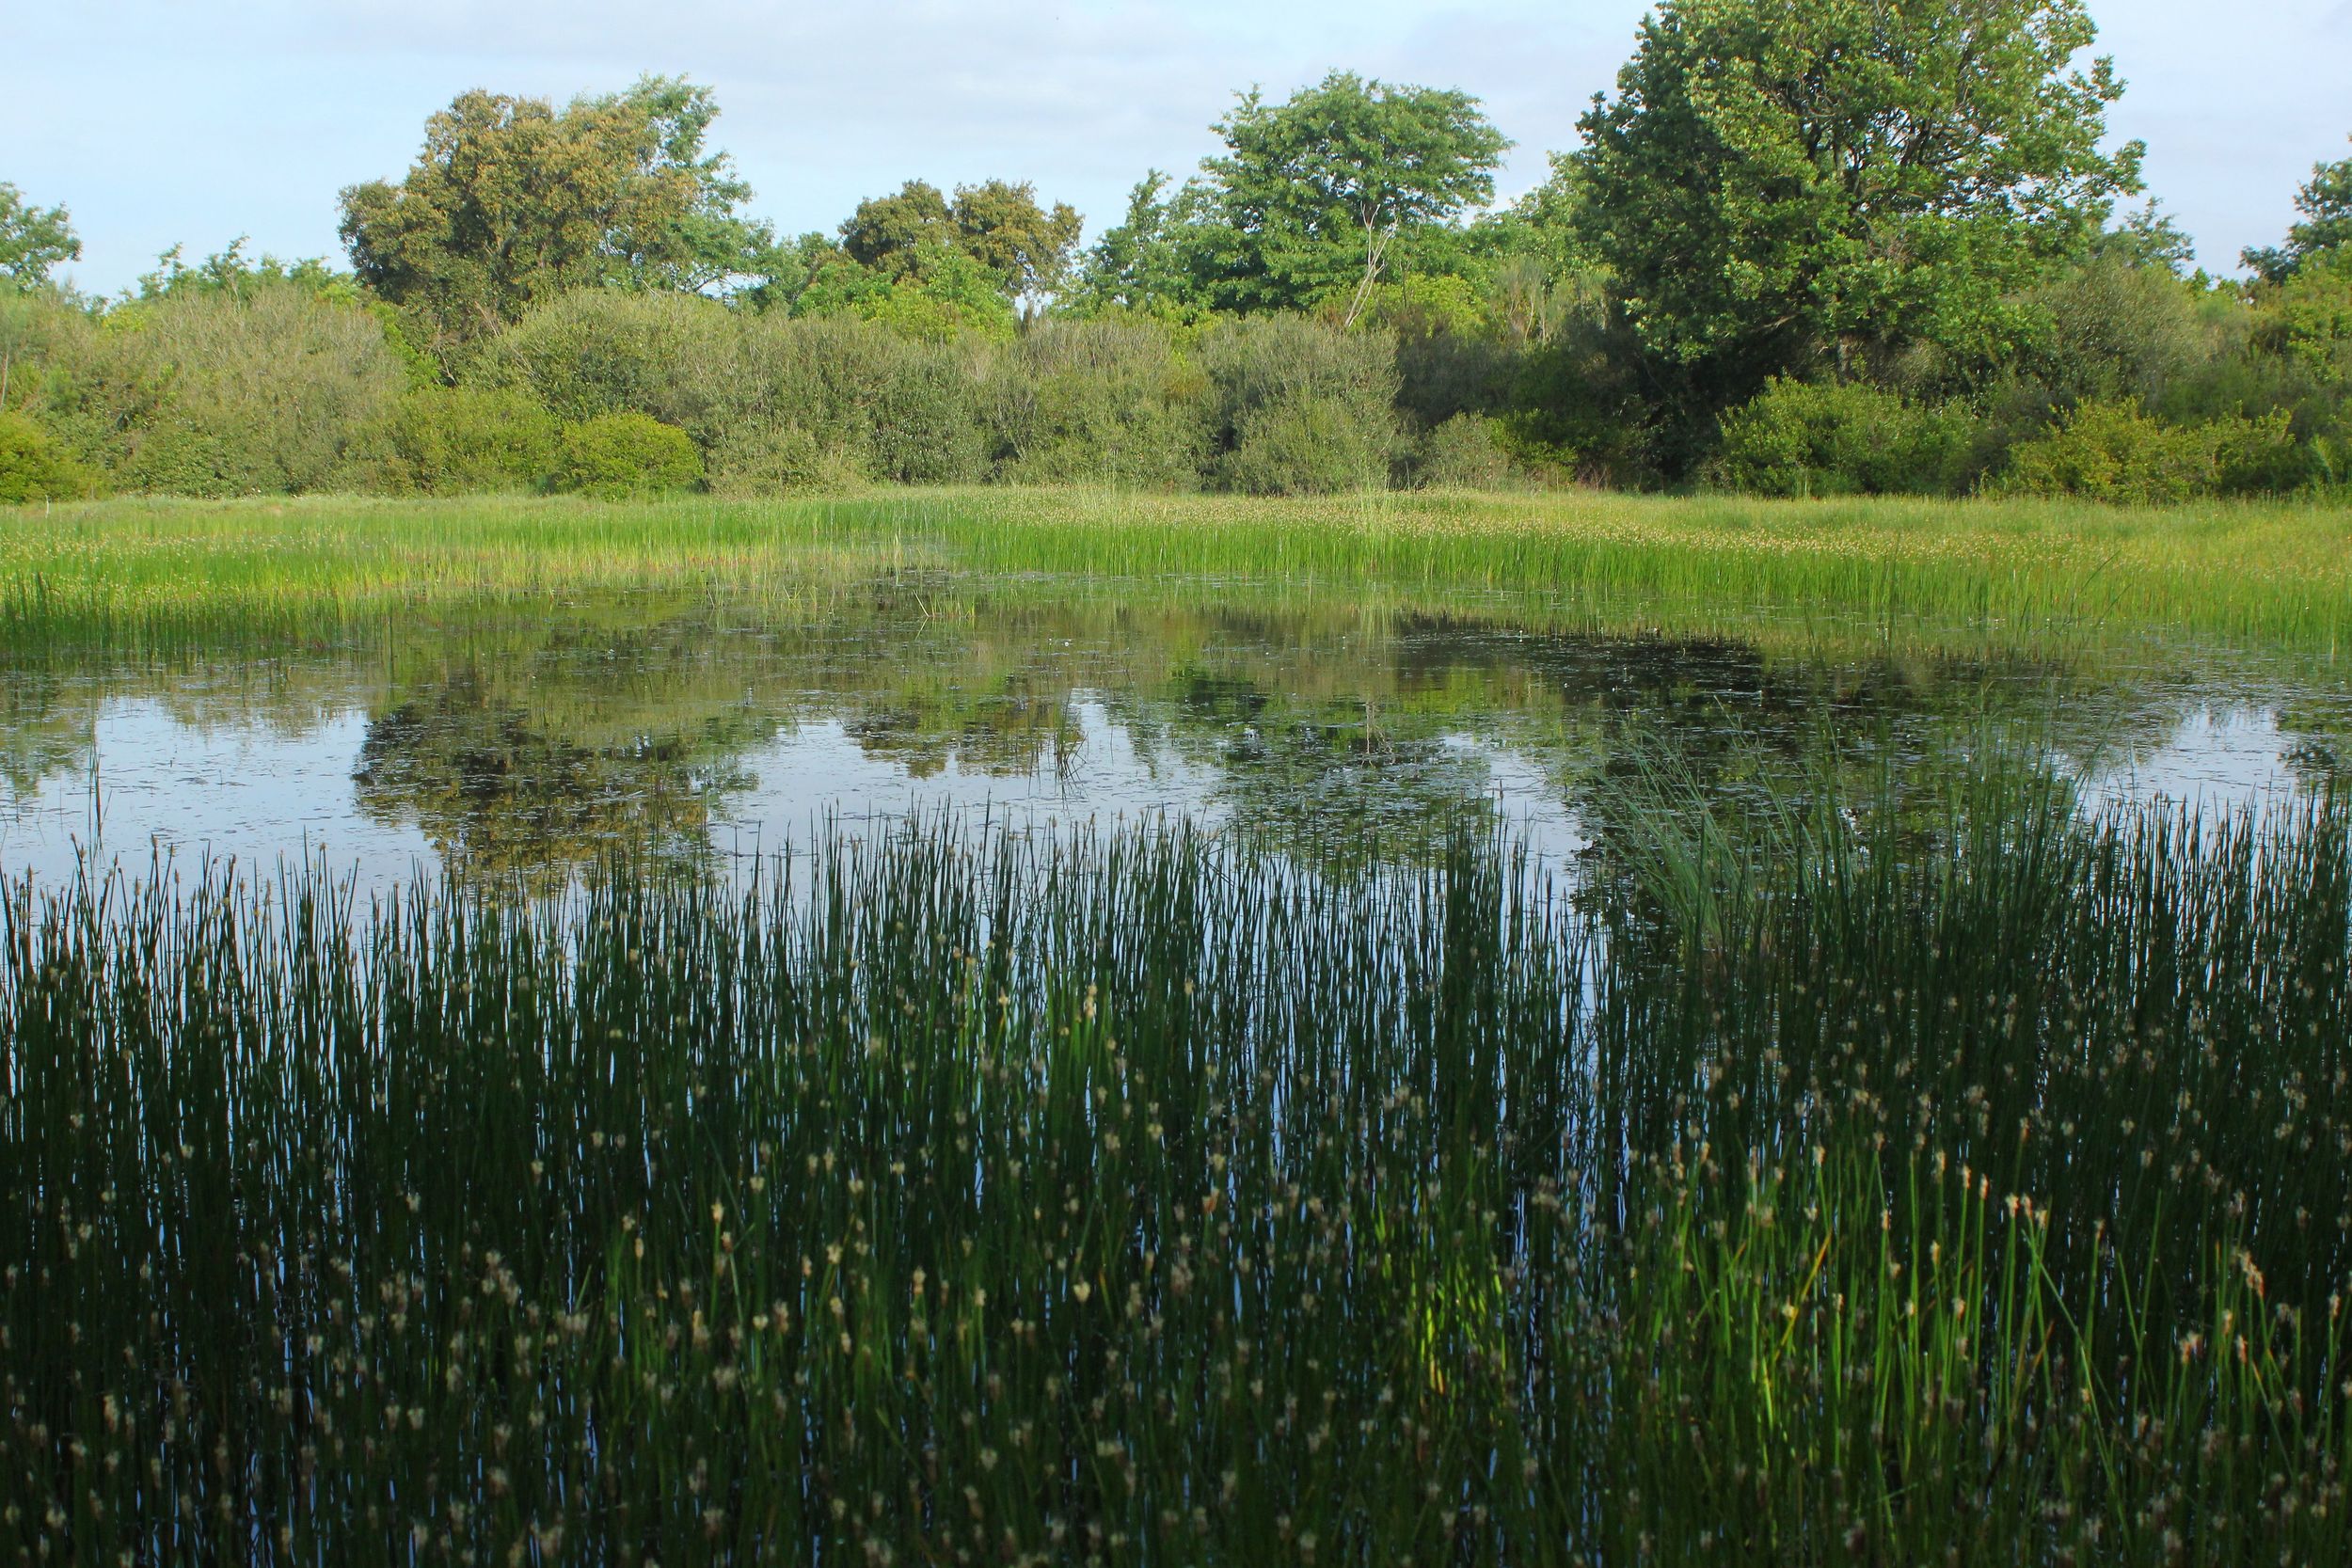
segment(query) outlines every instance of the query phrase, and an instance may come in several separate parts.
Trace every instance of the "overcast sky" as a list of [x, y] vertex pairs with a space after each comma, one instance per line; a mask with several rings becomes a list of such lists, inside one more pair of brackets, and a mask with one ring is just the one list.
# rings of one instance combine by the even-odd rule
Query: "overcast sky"
[[[859, 199], [920, 176], [944, 186], [995, 176], [1028, 180], [1088, 214], [1089, 234], [1119, 216], [1130, 185], [1150, 166], [1187, 172], [1215, 144], [1207, 129], [1237, 87], [1259, 83], [1276, 97], [1335, 68], [1478, 93], [1515, 147], [1501, 183], [1511, 196], [1541, 180], [1546, 151], [1573, 144], [1575, 118], [1628, 55], [1645, 0], [1561, 0], [1452, 7], [1404, 0], [877, 0], [822, 5], [632, 0], [150, 0], [111, 3], [0, 1], [0, 176], [38, 201], [68, 203], [87, 251], [72, 277], [97, 292], [122, 288], [175, 241], [199, 257], [246, 232], [256, 247], [290, 257], [335, 253], [336, 192], [358, 180], [398, 176], [416, 154], [424, 117], [469, 87], [561, 98], [622, 87], [644, 71], [686, 74], [715, 88], [723, 113], [714, 136], [757, 190], [753, 209], [788, 232], [833, 229]], [[2111, 119], [2116, 135], [2148, 141], [2150, 182], [2219, 271], [2243, 246], [2276, 241], [2290, 219], [2292, 195], [2317, 158], [2344, 156], [2352, 124], [2352, 0], [2090, 0], [2129, 91]]]

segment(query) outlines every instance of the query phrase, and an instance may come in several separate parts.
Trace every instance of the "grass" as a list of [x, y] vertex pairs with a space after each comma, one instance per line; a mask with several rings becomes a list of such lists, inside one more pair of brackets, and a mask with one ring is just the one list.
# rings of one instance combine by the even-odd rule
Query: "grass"
[[2138, 511], [2045, 501], [1768, 501], [1731, 498], [1375, 496], [1318, 501], [990, 490], [747, 504], [694, 499], [609, 505], [564, 500], [102, 502], [0, 517], [0, 642], [26, 650], [64, 641], [134, 642], [230, 630], [247, 637], [343, 635], [399, 611], [614, 591], [803, 597], [854, 589], [881, 573], [914, 581], [1029, 576], [1213, 584], [1219, 594], [1375, 593], [1441, 604], [1501, 594], [1531, 598], [1551, 617], [1604, 624], [1733, 625], [1776, 616], [1891, 632], [1950, 627], [2019, 638], [2099, 628], [2272, 641], [2332, 660], [2352, 626], [2352, 515], [2315, 503], [2233, 504]]
[[[2352, 814], [2330, 802], [2217, 823], [2145, 811], [2086, 823], [2056, 795], [2009, 788], [1931, 819], [1883, 804], [1778, 816], [1774, 870], [1688, 918], [1607, 874], [1572, 904], [1490, 838], [1460, 838], [1441, 865], [1333, 884], [1181, 831], [1057, 840], [930, 827], [819, 850], [800, 880], [728, 887], [614, 873], [562, 902], [517, 903], [452, 885], [364, 911], [326, 881], [11, 890], [0, 946], [0, 1555], [33, 1561], [538, 1562], [2341, 1562], [2352, 1549], [2342, 1291], [2352, 1261]], [[1669, 880], [1721, 877], [1703, 844]]]

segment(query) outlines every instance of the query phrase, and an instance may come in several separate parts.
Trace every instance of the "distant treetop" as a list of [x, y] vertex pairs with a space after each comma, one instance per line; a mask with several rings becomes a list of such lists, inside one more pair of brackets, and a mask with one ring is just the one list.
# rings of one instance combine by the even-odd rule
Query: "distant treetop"
[[361, 281], [420, 319], [431, 342], [469, 340], [516, 318], [531, 304], [574, 287], [605, 286], [704, 291], [759, 270], [773, 243], [771, 230], [738, 214], [751, 194], [723, 153], [706, 151], [705, 139], [718, 111], [709, 90], [680, 78], [646, 76], [624, 93], [580, 98], [559, 112], [546, 100], [469, 91], [428, 120], [422, 152], [401, 182], [370, 182], [343, 191], [341, 232]]
[[82, 256], [82, 244], [72, 229], [69, 211], [61, 204], [44, 209], [29, 203], [16, 185], [0, 182], [0, 288], [30, 289], [44, 283], [56, 266]]

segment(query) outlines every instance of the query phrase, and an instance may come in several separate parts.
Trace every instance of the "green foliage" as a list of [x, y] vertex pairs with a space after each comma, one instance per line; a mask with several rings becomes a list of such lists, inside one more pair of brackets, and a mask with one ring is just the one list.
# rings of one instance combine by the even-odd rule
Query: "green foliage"
[[728, 394], [727, 378], [741, 328], [739, 319], [718, 302], [682, 293], [591, 289], [567, 293], [530, 310], [515, 325], [483, 343], [465, 366], [465, 384], [520, 392], [567, 423], [624, 410], [640, 412], [710, 439]]
[[685, 431], [642, 413], [632, 411], [600, 415], [562, 428], [551, 483], [553, 488], [607, 499], [684, 489], [699, 483], [705, 474], [702, 458]]
[[2085, 403], [2061, 415], [2046, 434], [2013, 447], [2000, 486], [2012, 494], [2077, 496], [2105, 501], [2141, 504], [2176, 502], [2211, 495], [2258, 493], [2294, 488], [2303, 478], [2303, 461], [2282, 411], [2260, 419], [2226, 418], [2193, 425], [2168, 425], [2143, 412], [2137, 399], [2112, 403]]
[[1461, 412], [1433, 428], [1415, 445], [1411, 466], [1411, 481], [1416, 488], [1489, 491], [1513, 488], [1517, 480], [1500, 423], [1491, 418]]
[[992, 180], [977, 185], [958, 186], [952, 201], [926, 182], [911, 181], [895, 196], [865, 200], [841, 229], [842, 249], [850, 259], [890, 279], [930, 283], [946, 257], [966, 260], [981, 268], [1001, 299], [1038, 301], [1058, 290], [1068, 274], [1082, 226], [1079, 214], [1067, 204], [1057, 204], [1050, 212], [1040, 205], [1032, 183]]
[[1216, 219], [1232, 236], [1227, 268], [1217, 281], [1218, 302], [1250, 309], [1304, 309], [1334, 298], [1345, 298], [1344, 321], [1352, 325], [1379, 278], [1398, 235], [1444, 222], [1492, 198], [1494, 171], [1508, 142], [1486, 119], [1474, 97], [1462, 92], [1384, 83], [1336, 71], [1279, 105], [1267, 104], [1255, 89], [1241, 94], [1234, 109], [1214, 127], [1229, 150], [1203, 166], [1215, 195]]
[[762, 270], [774, 241], [767, 229], [736, 214], [751, 190], [732, 175], [726, 155], [706, 152], [704, 142], [718, 111], [708, 90], [680, 79], [647, 76], [625, 93], [580, 99], [559, 112], [546, 101], [469, 91], [427, 121], [424, 148], [401, 184], [374, 181], [343, 191], [341, 231], [361, 281], [420, 323], [420, 341], [437, 354], [445, 354], [567, 290], [590, 287], [699, 292]]
[[822, 435], [794, 424], [731, 424], [721, 433], [709, 456], [707, 483], [713, 494], [738, 498], [754, 498], [810, 490], [839, 492], [860, 489], [869, 481], [861, 449], [844, 441], [839, 431]]
[[909, 351], [896, 358], [869, 410], [868, 438], [875, 469], [881, 477], [906, 483], [941, 484], [977, 482], [984, 476], [986, 458], [977, 413], [978, 385], [967, 360], [956, 352], [909, 344]]
[[2250, 248], [2242, 253], [2242, 262], [2266, 281], [2280, 282], [2292, 277], [2307, 262], [2328, 253], [2352, 250], [2352, 156], [2335, 162], [2315, 164], [2311, 180], [2298, 191], [2295, 204], [2302, 219], [2292, 226], [2283, 247]]
[[1112, 320], [1038, 323], [994, 363], [985, 389], [985, 414], [997, 476], [1011, 483], [1098, 484], [1120, 488], [1174, 491], [1198, 487], [1207, 442], [1207, 383], [1200, 373], [1178, 357], [1168, 330], [1150, 321]]
[[1769, 377], [1861, 355], [1883, 360], [1915, 343], [1931, 344], [1968, 366], [1994, 362], [2015, 329], [2010, 293], [2089, 242], [2117, 195], [2137, 188], [2138, 144], [2102, 152], [2106, 108], [2122, 90], [2106, 59], [2073, 65], [2095, 33], [2080, 0], [1979, 0], [1957, 10], [1946, 0], [1666, 0], [1642, 23], [1637, 56], [1620, 71], [1617, 93], [1584, 115], [1581, 222], [1648, 350], [1684, 372], [1698, 409], [1743, 401]]
[[60, 311], [47, 320], [41, 404], [45, 420], [87, 461], [107, 472], [114, 487], [142, 492], [206, 496], [355, 488], [371, 481], [388, 420], [408, 379], [402, 358], [387, 341], [379, 321], [359, 304], [279, 277], [241, 290], [183, 290], [114, 309], [99, 319]]
[[1364, 418], [1359, 408], [1342, 397], [1307, 392], [1248, 411], [1237, 425], [1235, 446], [1217, 463], [1217, 477], [1224, 489], [1258, 496], [1311, 496], [1375, 490], [1387, 487], [1396, 445], [1394, 430]]
[[2256, 330], [2256, 343], [2322, 383], [2352, 387], [2352, 246], [2312, 258], [2279, 283], [2257, 292], [2260, 321]]
[[61, 204], [44, 209], [28, 202], [18, 186], [0, 181], [0, 288], [26, 290], [43, 285], [56, 266], [82, 256], [81, 241], [72, 231], [69, 211]]
[[354, 275], [338, 272], [322, 257], [289, 261], [265, 253], [257, 261], [245, 254], [248, 237], [241, 236], [224, 249], [191, 266], [184, 261], [184, 247], [176, 244], [158, 257], [157, 266], [138, 278], [133, 295], [143, 302], [193, 293], [225, 293], [243, 297], [263, 289], [286, 284], [347, 304], [360, 299]]
[[1663, 474], [1683, 472], [1694, 461], [1698, 436], [1689, 425], [1662, 418], [1654, 399], [1659, 388], [1632, 329], [1618, 317], [1572, 317], [1549, 341], [1527, 346], [1513, 363], [1503, 420], [1510, 447], [1521, 463], [1565, 473], [1589, 483], [1628, 487], [1655, 483]]
[[1393, 341], [1382, 335], [1350, 332], [1297, 317], [1260, 317], [1225, 322], [1202, 340], [1199, 358], [1209, 383], [1210, 426], [1216, 475], [1222, 486], [1252, 494], [1316, 494], [1383, 487], [1403, 438], [1394, 411], [1398, 387]]
[[430, 386], [413, 389], [400, 400], [390, 420], [387, 481], [391, 488], [445, 496], [535, 489], [548, 483], [558, 467], [562, 427], [557, 418], [527, 393], [512, 389]]
[[946, 343], [966, 334], [993, 339], [1009, 338], [1018, 323], [995, 276], [974, 257], [959, 249], [929, 245], [915, 271], [891, 280], [884, 289], [859, 293], [854, 308], [856, 315], [887, 326], [903, 337], [924, 342]]
[[2131, 266], [2159, 270], [2178, 277], [2186, 276], [2195, 260], [2195, 242], [2171, 214], [2164, 212], [2160, 201], [2152, 198], [2143, 205], [2125, 215], [2122, 222], [2101, 231], [2093, 240], [2090, 250], [2092, 257], [2117, 261]]
[[0, 506], [40, 500], [75, 499], [97, 492], [98, 478], [84, 467], [50, 433], [23, 414], [0, 410]]
[[2199, 370], [2215, 353], [2214, 336], [2201, 314], [2199, 290], [2163, 266], [2137, 263], [2119, 254], [2106, 254], [2055, 273], [2020, 294], [2029, 323], [2008, 367], [2012, 375], [2034, 383], [2056, 404], [2136, 398], [2157, 403], [2168, 388]]
[[1767, 496], [1792, 497], [1904, 493], [1945, 494], [1959, 488], [1976, 433], [1974, 420], [1955, 406], [1921, 404], [1865, 383], [1812, 383], [1775, 378], [1760, 394], [1721, 420], [1720, 478], [1734, 488]]
[[1196, 181], [1168, 195], [1169, 176], [1153, 168], [1133, 188], [1123, 221], [1106, 230], [1086, 258], [1066, 308], [1073, 314], [1091, 315], [1118, 309], [1168, 322], [1188, 323], [1203, 319], [1211, 309], [1211, 280], [1198, 243], [1203, 236], [1201, 214], [1207, 197]]

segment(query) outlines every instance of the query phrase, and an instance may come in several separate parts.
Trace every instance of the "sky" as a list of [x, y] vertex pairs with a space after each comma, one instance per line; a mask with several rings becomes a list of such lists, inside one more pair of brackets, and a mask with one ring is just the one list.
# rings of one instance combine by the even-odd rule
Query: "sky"
[[[469, 87], [563, 99], [622, 88], [642, 73], [683, 74], [713, 87], [723, 113], [712, 136], [756, 190], [751, 210], [788, 233], [833, 230], [859, 200], [920, 177], [945, 187], [993, 177], [1025, 180], [1088, 214], [1089, 235], [1120, 218], [1129, 188], [1151, 166], [1186, 173], [1217, 146], [1208, 127], [1248, 85], [1279, 97], [1334, 70], [1475, 92], [1515, 145], [1498, 184], [1507, 198], [1541, 182], [1547, 151], [1574, 145], [1576, 118], [1629, 55], [1645, 0], [1584, 0], [1453, 6], [1393, 0], [862, 0], [853, 5], [624, 0], [0, 0], [0, 177], [38, 202], [68, 204], [87, 252], [70, 276], [94, 293], [123, 289], [176, 242], [196, 259], [247, 234], [256, 252], [338, 258], [336, 195], [344, 185], [406, 169], [428, 115]], [[2102, 42], [2130, 87], [2109, 119], [2115, 136], [2147, 141], [2149, 186], [2197, 241], [2203, 265], [2232, 271], [2241, 247], [2277, 242], [2313, 162], [2352, 152], [2352, 0], [2090, 0]]]

